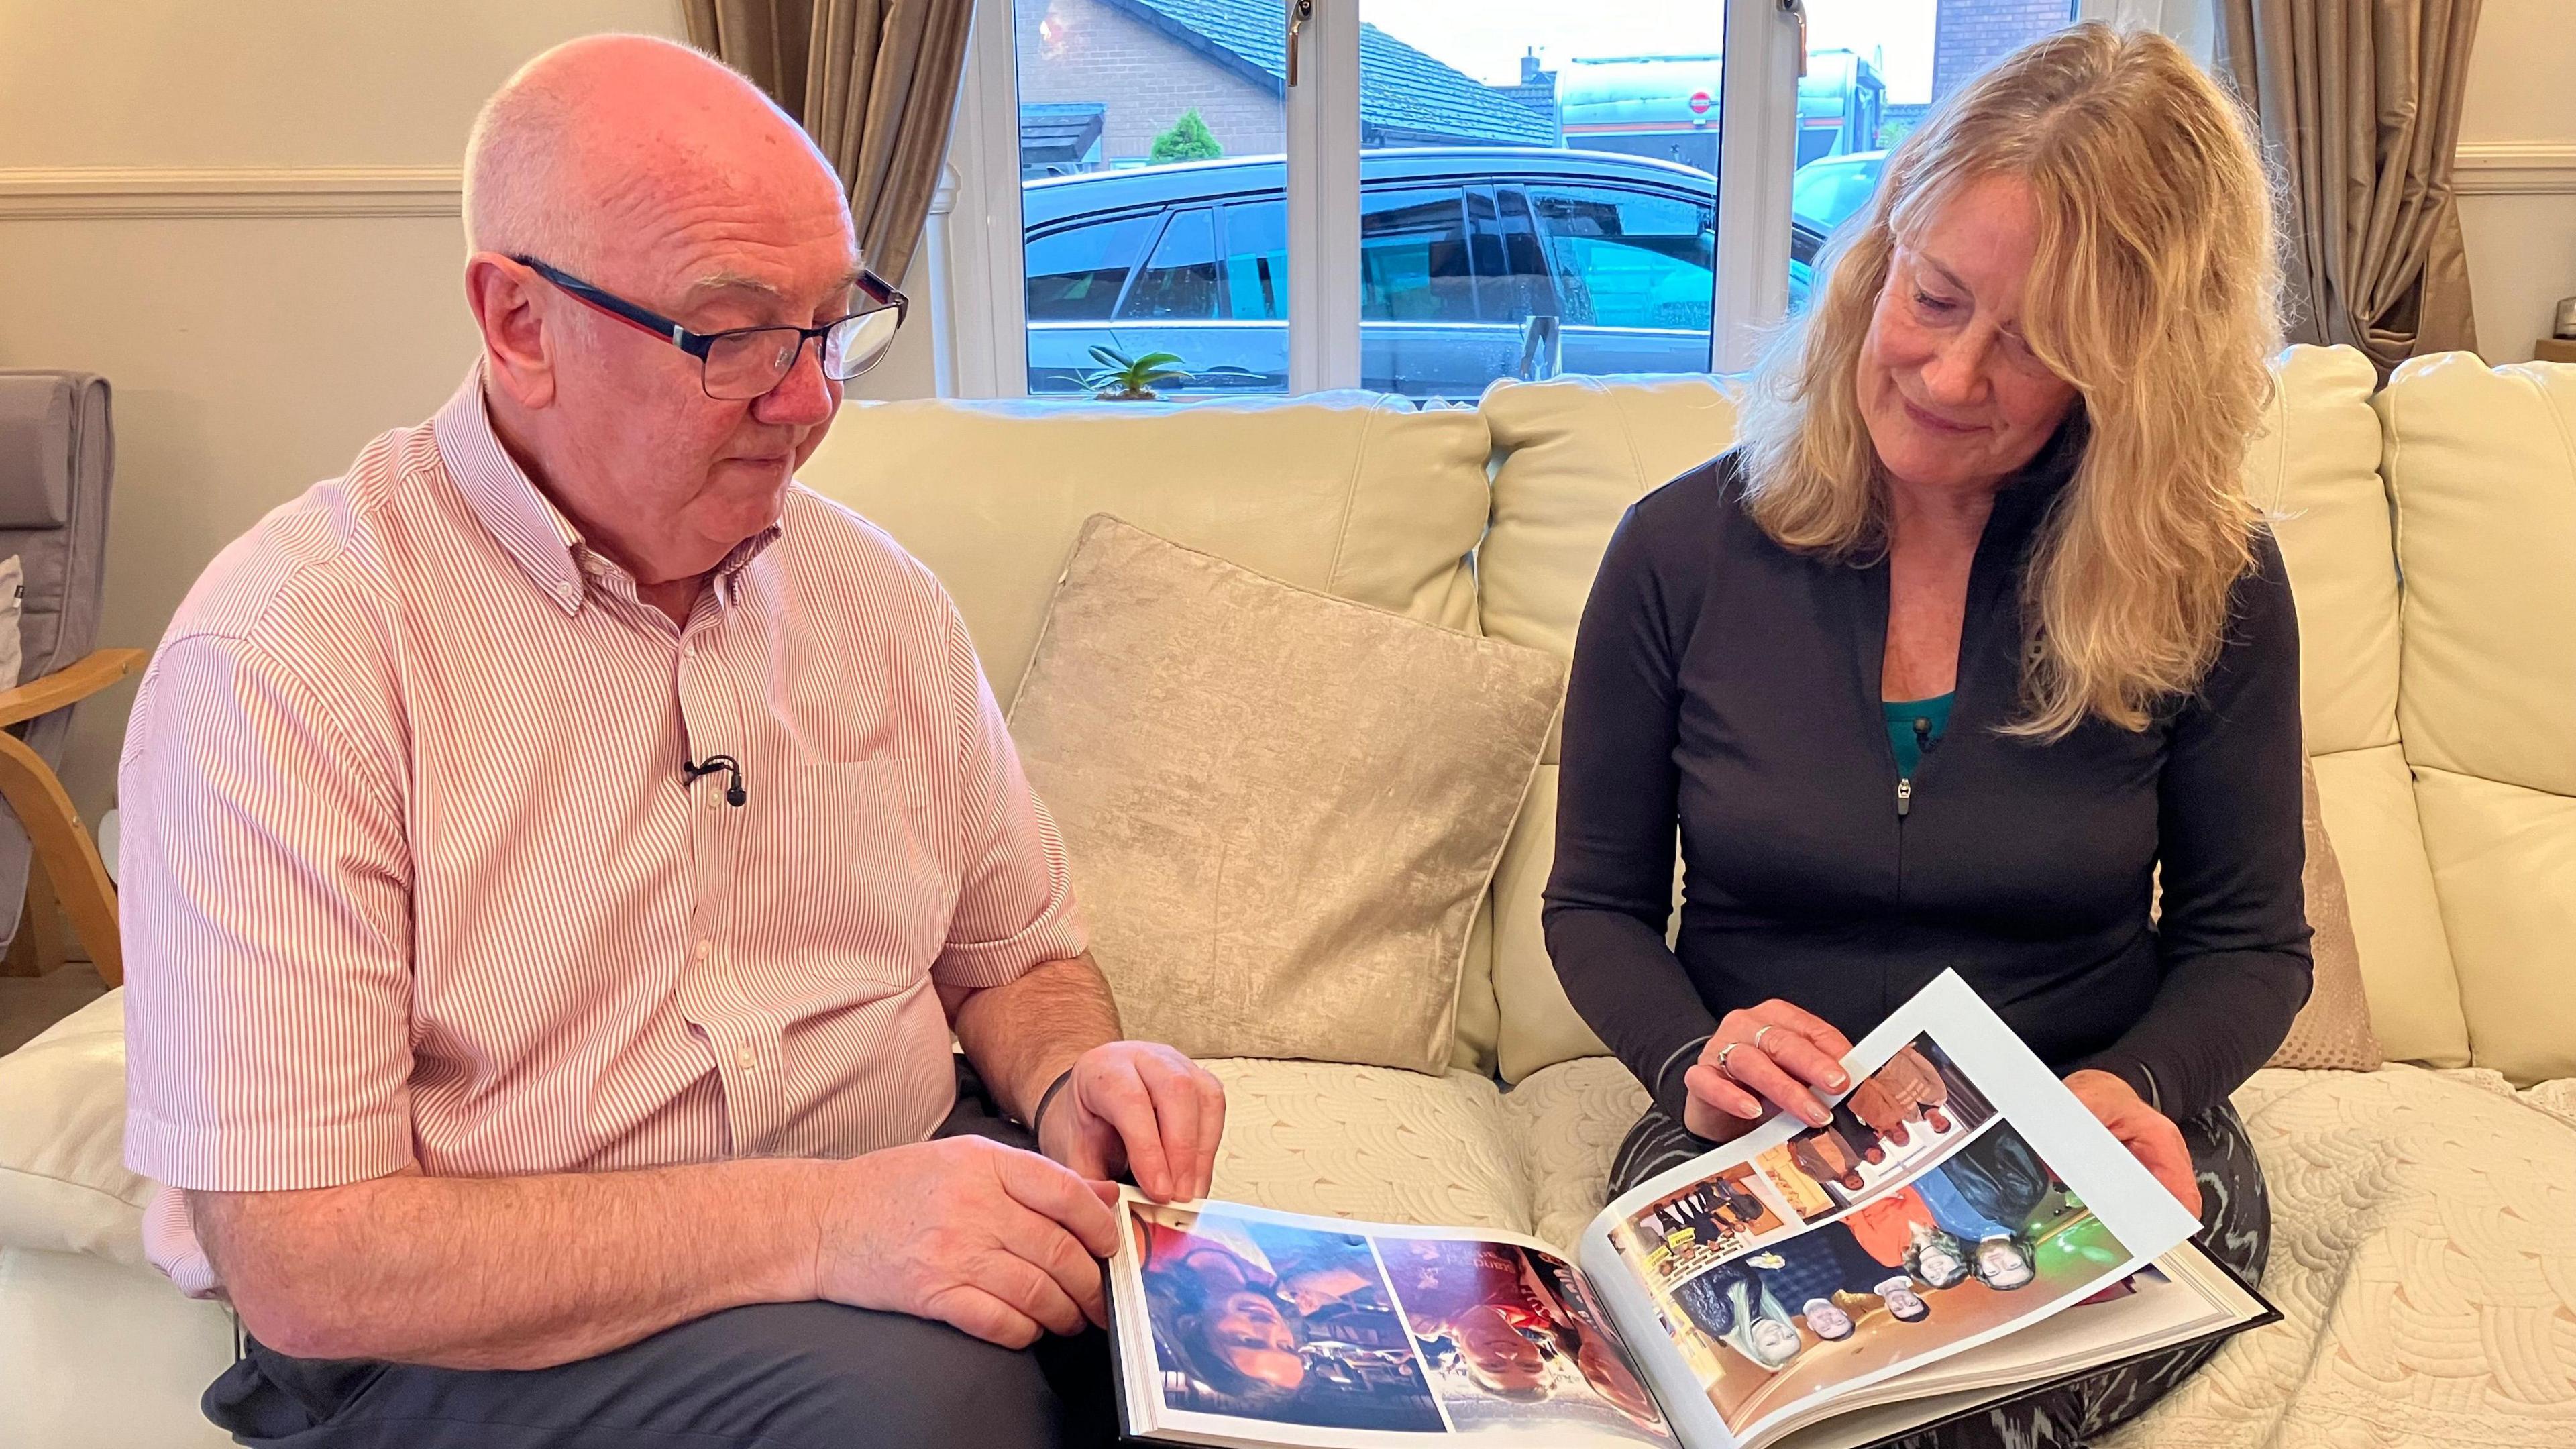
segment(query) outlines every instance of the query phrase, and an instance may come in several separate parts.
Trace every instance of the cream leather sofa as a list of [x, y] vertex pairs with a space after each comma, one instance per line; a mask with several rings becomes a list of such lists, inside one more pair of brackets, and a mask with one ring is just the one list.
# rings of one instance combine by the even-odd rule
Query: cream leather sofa
[[[2278, 522], [2300, 604], [2308, 743], [2349, 889], [2376, 1030], [2395, 1065], [2375, 1074], [2264, 1071], [2238, 1095], [2274, 1185], [2277, 1234], [2267, 1286], [2288, 1322], [2243, 1338], [2121, 1443], [2569, 1445], [2576, 1436], [2576, 366], [2487, 369], [2466, 355], [2414, 362], [2384, 393], [2355, 353], [2296, 349], [2282, 359], [2283, 394], [2248, 472]], [[1277, 576], [1428, 620], [1565, 652], [1607, 533], [1633, 498], [1728, 444], [1733, 406], [1706, 380], [1569, 380], [1497, 387], [1477, 409], [1432, 410], [1356, 395], [1224, 408], [906, 404], [851, 409], [804, 481], [883, 522], [950, 584], [1005, 695], [1028, 657], [1047, 594], [1081, 519], [1098, 510]], [[1444, 1077], [1309, 1062], [1217, 1061], [1234, 1104], [1218, 1194], [1277, 1206], [1395, 1220], [1494, 1224], [1567, 1240], [1596, 1207], [1608, 1154], [1643, 1098], [1564, 1002], [1539, 937], [1556, 781], [1543, 767], [1498, 874], [1461, 986], [1454, 1068]], [[114, 993], [0, 1064], [0, 1445], [219, 1443], [194, 1412], [197, 1391], [230, 1358], [230, 1325], [219, 1307], [183, 1300], [140, 1265], [136, 1213], [147, 1188], [117, 1165], [123, 1050]]]

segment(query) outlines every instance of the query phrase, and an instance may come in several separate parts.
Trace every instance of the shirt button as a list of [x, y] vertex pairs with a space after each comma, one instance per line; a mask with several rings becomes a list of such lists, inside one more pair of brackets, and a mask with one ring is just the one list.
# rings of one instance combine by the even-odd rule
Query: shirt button
[[712, 940], [702, 938], [694, 946], [694, 958], [700, 961], [705, 961], [710, 956], [712, 949]]
[[682, 650], [683, 657], [693, 658], [697, 651], [697, 644], [693, 641], [684, 644]]
[[737, 1048], [736, 1060], [739, 1067], [747, 1071], [756, 1067], [759, 1055], [753, 1046], [746, 1044]]
[[723, 808], [726, 802], [723, 790], [711, 790], [707, 797], [707, 808], [714, 810]]

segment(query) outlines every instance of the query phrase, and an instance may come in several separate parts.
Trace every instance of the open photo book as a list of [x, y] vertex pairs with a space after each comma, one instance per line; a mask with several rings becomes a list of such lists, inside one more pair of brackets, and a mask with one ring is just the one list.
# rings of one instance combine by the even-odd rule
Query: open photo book
[[1438, 1436], [1550, 1446], [1675, 1445], [1691, 1449], [1821, 1449], [1872, 1444], [2142, 1355], [2272, 1322], [2279, 1316], [2258, 1294], [2189, 1241], [2199, 1225], [1955, 974], [1945, 972], [1843, 1059], [1855, 1084], [1818, 1129], [1783, 1114], [1614, 1200], [1584, 1229], [1573, 1261], [1538, 1240], [1483, 1230], [1357, 1223], [1213, 1202], [1167, 1205], [1126, 1194], [1120, 1249], [1108, 1266], [1113, 1350], [1124, 1429], [1135, 1440], [1222, 1446], [1421, 1446]]

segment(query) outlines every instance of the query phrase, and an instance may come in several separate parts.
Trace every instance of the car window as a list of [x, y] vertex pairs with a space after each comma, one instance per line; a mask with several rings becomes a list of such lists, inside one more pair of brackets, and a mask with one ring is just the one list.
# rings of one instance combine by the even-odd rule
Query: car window
[[1821, 232], [1830, 232], [1846, 218], [1867, 204], [1874, 190], [1880, 167], [1860, 161], [1836, 160], [1811, 163], [1797, 170], [1793, 182], [1792, 215]]
[[1218, 271], [1211, 209], [1204, 206], [1174, 211], [1146, 266], [1138, 275], [1117, 315], [1124, 320], [1210, 319], [1216, 315]]
[[1363, 192], [1361, 226], [1361, 316], [1363, 321], [1462, 322], [1477, 320], [1475, 278], [1468, 252], [1460, 190], [1451, 188], [1393, 188]]
[[1153, 216], [1132, 216], [1082, 225], [1031, 239], [1026, 243], [1026, 316], [1030, 322], [1104, 320], [1109, 318], [1136, 257], [1150, 233]]
[[1810, 266], [1815, 263], [1827, 239], [1826, 234], [1813, 228], [1807, 221], [1793, 217], [1791, 229], [1791, 255], [1794, 262]]
[[1473, 187], [1466, 193], [1482, 320], [1518, 323], [1532, 314], [1554, 314], [1557, 310], [1525, 197], [1517, 186], [1508, 184], [1493, 188]]
[[1265, 201], [1229, 204], [1225, 210], [1224, 288], [1230, 316], [1239, 320], [1286, 320], [1288, 295], [1288, 260], [1284, 201]]
[[1562, 295], [1563, 318], [1567, 324], [1696, 331], [1710, 328], [1713, 308], [1713, 205], [1672, 196], [1613, 188], [1533, 186], [1528, 196]]

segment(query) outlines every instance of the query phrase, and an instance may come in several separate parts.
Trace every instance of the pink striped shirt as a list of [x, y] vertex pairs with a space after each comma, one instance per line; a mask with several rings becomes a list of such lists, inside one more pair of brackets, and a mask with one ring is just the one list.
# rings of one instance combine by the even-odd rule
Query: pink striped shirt
[[[130, 1166], [170, 1187], [243, 1191], [315, 1188], [391, 1174], [490, 1175], [628, 1168], [757, 1154], [850, 1155], [927, 1137], [954, 1099], [949, 1031], [933, 985], [988, 987], [1085, 948], [1058, 831], [1027, 783], [960, 616], [934, 577], [877, 528], [798, 486], [787, 491], [781, 525], [743, 543], [719, 567], [684, 628], [638, 598], [632, 578], [588, 548], [496, 441], [476, 373], [431, 423], [378, 437], [348, 471], [274, 512], [216, 558], [178, 611], [136, 699], [121, 768]], [[218, 1291], [168, 1187], [146, 1215], [151, 1258], [192, 1294]], [[684, 781], [684, 760], [738, 759], [748, 800], [729, 806], [724, 772]]]

